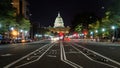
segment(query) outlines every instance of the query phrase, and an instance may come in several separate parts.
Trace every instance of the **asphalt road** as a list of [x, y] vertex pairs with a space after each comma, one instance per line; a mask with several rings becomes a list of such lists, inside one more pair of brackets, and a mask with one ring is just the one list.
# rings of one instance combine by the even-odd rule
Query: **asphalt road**
[[22, 43], [18, 44], [12, 44], [2, 45], [1, 43], [0, 48], [0, 68], [4, 68], [2, 67], [22, 57], [35, 50], [41, 47], [46, 44], [50, 43], [48, 42], [44, 42], [46, 43], [40, 42], [36, 42], [38, 43], [27, 43], [29, 44], [24, 43], [20, 44]]
[[0, 68], [34, 68], [120, 68], [119, 57], [119, 52], [116, 51], [119, 51], [119, 47], [117, 46], [111, 46], [101, 45], [97, 43], [87, 43], [83, 41], [81, 42], [77, 40], [77, 43], [76, 40], [68, 41], [59, 41], [53, 42], [46, 40], [45, 41], [34, 43], [28, 44], [24, 44], [10, 45], [0, 46]]
[[120, 44], [108, 43], [109, 44], [104, 43], [106, 44], [102, 43], [102, 44], [98, 42], [85, 42], [81, 41], [83, 42], [77, 42], [77, 44], [89, 49], [90, 49], [98, 53], [103, 55], [116, 61], [120, 63]]

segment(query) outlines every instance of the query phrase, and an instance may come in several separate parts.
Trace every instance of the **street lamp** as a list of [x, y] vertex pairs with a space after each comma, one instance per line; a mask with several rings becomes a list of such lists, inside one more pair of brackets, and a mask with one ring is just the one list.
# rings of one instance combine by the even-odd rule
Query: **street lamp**
[[110, 27], [114, 30], [115, 28], [115, 26]]
[[93, 31], [90, 32], [91, 38], [92, 40], [93, 38]]
[[114, 42], [115, 36], [115, 26], [111, 26], [111, 27], [113, 30], [112, 42]]
[[104, 30], [106, 29], [102, 28], [102, 32], [106, 31]]
[[111, 26], [111, 27], [113, 30], [113, 36], [115, 36], [115, 28], [116, 30], [115, 26]]
[[90, 34], [93, 35], [93, 32], [91, 30]]
[[21, 32], [23, 32], [22, 28], [20, 31]]
[[11, 27], [10, 30], [14, 30], [14, 27]]
[[105, 28], [102, 28], [102, 33], [103, 31], [102, 36], [103, 38], [104, 36]]
[[1, 23], [0, 25], [0, 29], [2, 27]]
[[99, 37], [98, 30], [95, 30], [96, 36], [96, 41], [99, 41]]
[[95, 30], [95, 33], [98, 33], [98, 30]]

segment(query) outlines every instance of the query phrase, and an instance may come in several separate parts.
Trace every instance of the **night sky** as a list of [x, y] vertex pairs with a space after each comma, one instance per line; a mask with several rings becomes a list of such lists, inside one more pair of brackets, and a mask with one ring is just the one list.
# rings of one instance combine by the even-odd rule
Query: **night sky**
[[90, 13], [94, 13], [96, 16], [101, 17], [103, 16], [108, 4], [107, 5], [104, 1], [103, 3], [104, 0], [30, 0], [28, 1], [30, 5], [29, 7], [31, 15], [32, 13], [31, 18], [31, 20], [34, 22], [38, 22], [43, 26], [49, 26], [49, 25], [53, 26], [55, 18], [56, 18], [58, 11], [61, 13], [61, 17], [63, 18], [65, 26], [70, 26], [71, 24], [72, 19], [73, 21], [74, 16], [80, 13], [84, 13], [86, 12]]

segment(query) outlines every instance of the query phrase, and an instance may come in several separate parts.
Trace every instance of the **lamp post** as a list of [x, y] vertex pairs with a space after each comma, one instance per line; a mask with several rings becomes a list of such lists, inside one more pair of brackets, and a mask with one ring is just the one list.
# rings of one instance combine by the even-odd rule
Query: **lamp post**
[[98, 30], [95, 30], [95, 34], [97, 35], [94, 36], [98, 36]]
[[96, 40], [95, 38], [96, 42], [97, 42], [101, 41], [99, 39], [98, 30], [95, 30], [96, 36]]
[[103, 38], [104, 36], [105, 28], [102, 28], [102, 33], [103, 31], [102, 36]]
[[[0, 40], [2, 39], [2, 36], [0, 31]], [[1, 31], [2, 26], [0, 23], [0, 29]], [[0, 42], [1, 44], [1, 40]]]
[[95, 33], [98, 33], [98, 30], [95, 30]]
[[106, 31], [104, 30], [106, 29], [102, 28], [102, 32]]
[[90, 32], [91, 38], [92, 40], [93, 38], [93, 32], [92, 31]]
[[115, 26], [110, 27], [113, 29], [113, 35], [115, 38]]
[[7, 36], [8, 40], [10, 38], [9, 31], [10, 33], [9, 28], [9, 24], [8, 23], [6, 24], [7, 30]]
[[114, 42], [115, 38], [115, 26], [113, 26], [111, 27], [113, 31], [112, 42]]
[[1, 23], [0, 25], [0, 29], [2, 27]]

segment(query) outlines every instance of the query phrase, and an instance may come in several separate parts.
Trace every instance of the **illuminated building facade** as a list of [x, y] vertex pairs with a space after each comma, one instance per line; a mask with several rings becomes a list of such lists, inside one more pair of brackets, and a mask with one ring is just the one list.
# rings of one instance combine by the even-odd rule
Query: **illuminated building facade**
[[18, 16], [25, 16], [23, 17], [28, 18], [27, 14], [29, 10], [28, 11], [27, 6], [28, 4], [26, 0], [12, 0], [12, 4], [13, 6], [16, 10], [16, 11], [15, 15]]
[[65, 34], [69, 33], [70, 27], [65, 27], [64, 24], [62, 17], [61, 18], [60, 13], [58, 13], [58, 15], [55, 20], [54, 25], [54, 27], [49, 27], [49, 30], [54, 33], [61, 33], [61, 32]]

